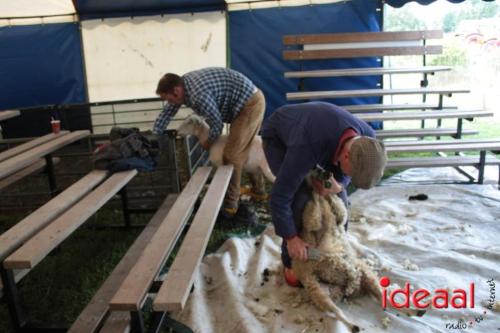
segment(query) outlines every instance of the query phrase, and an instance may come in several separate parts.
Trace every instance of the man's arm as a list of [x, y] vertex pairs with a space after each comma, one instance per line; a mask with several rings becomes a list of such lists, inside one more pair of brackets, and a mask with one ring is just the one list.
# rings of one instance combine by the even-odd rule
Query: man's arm
[[159, 114], [154, 123], [153, 128], [153, 133], [157, 135], [162, 135], [165, 129], [168, 125], [172, 117], [176, 114], [180, 107], [180, 106], [176, 105], [166, 104], [162, 112]]
[[277, 235], [287, 239], [297, 235], [297, 231], [293, 220], [292, 203], [295, 195], [308, 172], [313, 168], [316, 163], [311, 153], [311, 149], [306, 145], [288, 148], [272, 189], [270, 204], [271, 206], [273, 221], [275, 225]]
[[221, 135], [223, 127], [223, 122], [221, 114], [216, 103], [212, 97], [207, 94], [203, 94], [196, 99], [193, 104], [196, 111], [197, 112], [205, 116], [206, 116], [206, 120], [210, 127], [208, 139], [204, 142], [199, 143], [207, 150], [213, 142]]

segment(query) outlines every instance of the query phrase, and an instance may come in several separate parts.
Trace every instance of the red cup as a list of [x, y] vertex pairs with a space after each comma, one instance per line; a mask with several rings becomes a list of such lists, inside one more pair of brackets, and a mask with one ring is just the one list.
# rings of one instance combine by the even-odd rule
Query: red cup
[[58, 120], [52, 120], [51, 123], [52, 130], [54, 134], [58, 134], [60, 132], [61, 128], [60, 121]]

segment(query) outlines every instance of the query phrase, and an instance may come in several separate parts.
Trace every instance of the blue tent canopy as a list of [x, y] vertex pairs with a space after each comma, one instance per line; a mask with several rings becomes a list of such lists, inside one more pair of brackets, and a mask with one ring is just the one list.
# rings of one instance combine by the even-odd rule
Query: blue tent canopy
[[[422, 5], [427, 5], [431, 3], [437, 1], [435, 0], [385, 0], [384, 2], [389, 5], [393, 7], [399, 8], [406, 4], [407, 3], [412, 2], [416, 2]], [[466, 0], [446, 0], [449, 2], [455, 3], [459, 3], [464, 1]], [[485, 1], [495, 1], [493, 0], [482, 0]]]
[[201, 12], [206, 11], [223, 10], [225, 7], [225, 0], [115, 0], [111, 1], [91, 0], [74, 0], [76, 10], [82, 19], [131, 16], [156, 15], [167, 13]]

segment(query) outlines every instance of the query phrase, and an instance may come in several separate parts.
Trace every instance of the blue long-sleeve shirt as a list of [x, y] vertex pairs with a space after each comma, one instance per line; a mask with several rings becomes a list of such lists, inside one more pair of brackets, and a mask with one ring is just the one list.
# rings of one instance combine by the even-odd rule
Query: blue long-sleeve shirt
[[[343, 174], [339, 166], [333, 165], [331, 161], [333, 156], [337, 150], [342, 133], [350, 127], [360, 135], [374, 137], [375, 133], [369, 125], [336, 105], [322, 102], [312, 102], [299, 104], [286, 105], [279, 108], [265, 121], [262, 131], [262, 140], [279, 141], [278, 147], [283, 147], [273, 153], [266, 152], [269, 164], [274, 166], [280, 165], [279, 170], [272, 170], [276, 173], [276, 180], [272, 188], [270, 203], [273, 223], [277, 234], [285, 239], [298, 234], [293, 221], [292, 204], [295, 194], [309, 171], [314, 168], [317, 164], [326, 169], [332, 171], [335, 179], [343, 184], [344, 190], [350, 182], [350, 177]], [[345, 202], [347, 198], [345, 191], [340, 195]]]
[[[238, 114], [249, 99], [257, 90], [256, 86], [249, 79], [239, 72], [229, 69], [223, 68], [211, 67], [189, 72], [182, 76], [185, 90], [185, 105], [192, 108], [196, 113], [204, 117], [209, 125], [210, 129], [208, 141], [211, 143], [221, 134], [223, 127], [223, 123], [231, 123]], [[167, 104], [157, 118], [153, 126], [153, 132], [160, 135], [181, 106]]]

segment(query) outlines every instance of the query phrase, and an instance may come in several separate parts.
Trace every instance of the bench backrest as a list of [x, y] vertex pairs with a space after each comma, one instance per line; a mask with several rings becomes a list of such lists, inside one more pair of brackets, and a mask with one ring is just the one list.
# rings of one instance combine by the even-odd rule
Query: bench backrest
[[442, 31], [438, 30], [430, 30], [427, 31], [373, 32], [343, 33], [320, 34], [288, 35], [283, 37], [283, 44], [286, 46], [301, 46], [303, 49], [287, 50], [283, 51], [283, 58], [286, 60], [307, 60], [322, 59], [389, 56], [394, 55], [419, 55], [438, 54], [442, 53], [442, 45], [427, 45], [427, 40], [432, 39], [441, 39], [443, 35]]

